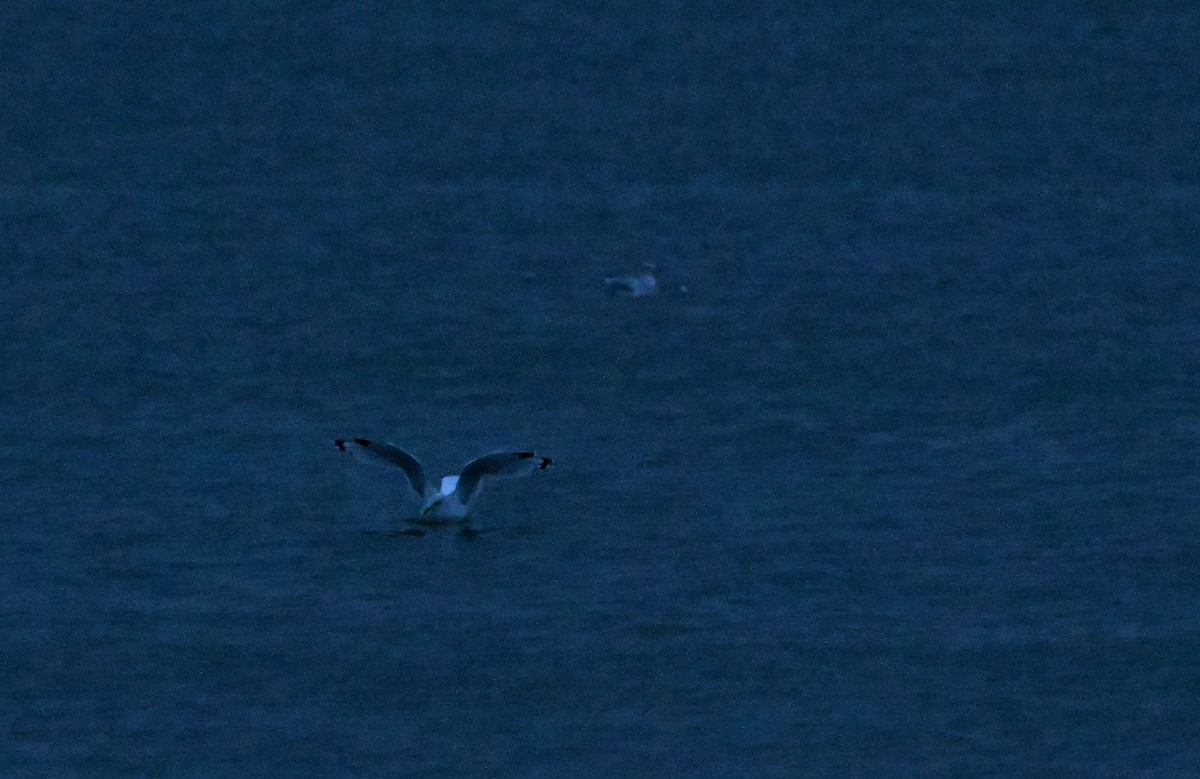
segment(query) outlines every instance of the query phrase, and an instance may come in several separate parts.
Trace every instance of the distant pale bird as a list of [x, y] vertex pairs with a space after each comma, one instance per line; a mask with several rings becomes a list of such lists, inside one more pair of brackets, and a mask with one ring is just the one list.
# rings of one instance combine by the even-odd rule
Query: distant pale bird
[[605, 291], [610, 296], [633, 297], [646, 297], [658, 294], [659, 288], [658, 282], [655, 272], [659, 269], [655, 263], [649, 262], [644, 264], [645, 271], [641, 274], [608, 276], [604, 278]]
[[457, 476], [451, 475], [443, 477], [437, 486], [427, 481], [422, 465], [414, 456], [394, 445], [362, 438], [334, 440], [335, 446], [341, 451], [373, 464], [401, 468], [422, 502], [419, 518], [411, 521], [420, 524], [466, 524], [472, 503], [479, 493], [483, 477], [511, 477], [547, 469], [553, 461], [529, 451], [513, 452], [498, 452], [485, 455], [469, 462]]

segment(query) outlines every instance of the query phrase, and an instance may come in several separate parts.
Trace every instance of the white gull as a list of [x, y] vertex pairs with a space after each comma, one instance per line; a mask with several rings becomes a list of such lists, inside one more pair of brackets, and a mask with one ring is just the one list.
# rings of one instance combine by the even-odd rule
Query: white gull
[[553, 460], [528, 451], [491, 453], [472, 460], [457, 474], [443, 477], [437, 486], [427, 481], [422, 465], [414, 456], [394, 445], [362, 438], [334, 440], [335, 446], [341, 451], [349, 453], [361, 460], [375, 464], [401, 468], [422, 502], [420, 517], [412, 521], [419, 524], [461, 524], [467, 522], [471, 504], [479, 493], [483, 477], [508, 477], [521, 475], [547, 469]]

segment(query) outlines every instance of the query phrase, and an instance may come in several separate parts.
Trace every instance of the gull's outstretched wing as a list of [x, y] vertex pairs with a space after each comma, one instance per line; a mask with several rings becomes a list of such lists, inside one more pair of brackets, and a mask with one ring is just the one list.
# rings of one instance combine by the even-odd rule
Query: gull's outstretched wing
[[539, 456], [532, 452], [500, 452], [486, 455], [476, 459], [466, 465], [459, 476], [455, 492], [457, 498], [463, 506], [467, 506], [478, 491], [481, 479], [486, 476], [499, 477], [517, 476], [547, 468], [552, 462], [550, 458]]
[[347, 452], [364, 461], [379, 465], [398, 467], [402, 469], [419, 497], [424, 499], [426, 495], [427, 485], [423, 468], [419, 461], [409, 453], [393, 445], [361, 438], [355, 438], [351, 440], [338, 439], [334, 441], [336, 447], [343, 452]]

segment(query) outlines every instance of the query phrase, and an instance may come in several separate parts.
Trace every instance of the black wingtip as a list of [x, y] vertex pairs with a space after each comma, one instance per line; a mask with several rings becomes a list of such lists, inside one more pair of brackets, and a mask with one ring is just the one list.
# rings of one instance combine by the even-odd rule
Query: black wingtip
[[345, 447], [346, 441], [343, 439], [335, 439], [334, 442], [335, 445], [340, 451], [345, 452], [347, 447]]
[[365, 447], [370, 445], [371, 441], [367, 439], [363, 438], [356, 438], [353, 439], [355, 443]]
[[[543, 457], [539, 457], [541, 462], [536, 465], [535, 470], [545, 470], [552, 462], [551, 458]], [[530, 459], [536, 457], [535, 452], [517, 452], [516, 454], [519, 459]]]

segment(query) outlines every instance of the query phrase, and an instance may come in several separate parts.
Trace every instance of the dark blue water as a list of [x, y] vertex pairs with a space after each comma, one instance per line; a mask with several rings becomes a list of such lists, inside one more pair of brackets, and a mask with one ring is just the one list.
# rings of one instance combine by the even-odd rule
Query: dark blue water
[[[912, 4], [506, 3], [479, 10], [456, 4], [220, 2], [195, 3], [7, 3], [0, 11], [0, 522], [0, 772], [7, 776], [693, 776], [1195, 776], [1200, 760], [1200, 550], [1197, 496], [1200, 437], [1200, 174], [1200, 10], [1187, 3]], [[490, 448], [529, 446], [556, 459], [549, 472], [489, 487], [475, 513], [483, 537], [396, 535], [413, 506], [401, 476], [346, 463], [330, 439], [354, 434], [395, 441], [443, 474]], [[659, 297], [607, 298], [603, 276], [661, 263]]]

